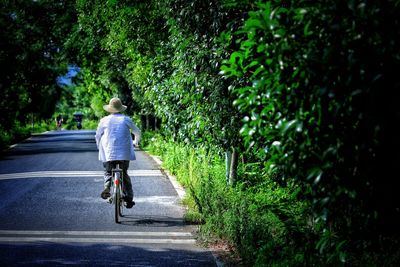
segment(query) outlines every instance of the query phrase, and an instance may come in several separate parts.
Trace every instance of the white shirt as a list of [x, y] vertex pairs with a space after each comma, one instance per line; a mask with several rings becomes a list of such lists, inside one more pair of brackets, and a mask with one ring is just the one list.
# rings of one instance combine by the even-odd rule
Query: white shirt
[[130, 118], [122, 114], [116, 113], [107, 116], [101, 119], [97, 128], [95, 137], [97, 146], [99, 150], [99, 160], [103, 162], [118, 160], [136, 160], [133, 143], [130, 131], [131, 129], [135, 137], [135, 146], [139, 143], [141, 132], [139, 128], [134, 124]]

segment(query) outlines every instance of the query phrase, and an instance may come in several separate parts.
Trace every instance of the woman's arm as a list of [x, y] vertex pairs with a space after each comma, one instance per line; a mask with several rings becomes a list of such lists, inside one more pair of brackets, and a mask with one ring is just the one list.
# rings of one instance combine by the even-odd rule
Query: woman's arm
[[102, 122], [102, 120], [100, 120], [100, 121], [97, 128], [95, 136], [96, 142], [97, 147], [99, 148], [100, 141], [102, 136], [104, 132], [104, 128]]
[[141, 131], [132, 120], [128, 117], [126, 117], [127, 119], [127, 124], [128, 126], [131, 130], [135, 137], [134, 144], [135, 146], [139, 146], [138, 145], [140, 141], [141, 135]]

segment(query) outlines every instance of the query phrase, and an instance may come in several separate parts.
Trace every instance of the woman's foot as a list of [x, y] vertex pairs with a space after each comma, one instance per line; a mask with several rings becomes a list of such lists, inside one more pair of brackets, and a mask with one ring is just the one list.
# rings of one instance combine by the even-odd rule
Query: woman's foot
[[103, 199], [107, 199], [111, 196], [110, 192], [110, 188], [105, 188], [101, 194], [101, 198]]

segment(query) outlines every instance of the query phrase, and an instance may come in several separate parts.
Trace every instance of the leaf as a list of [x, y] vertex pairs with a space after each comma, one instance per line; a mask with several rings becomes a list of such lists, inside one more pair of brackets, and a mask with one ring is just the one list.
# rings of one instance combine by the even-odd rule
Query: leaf
[[311, 21], [309, 22], [305, 25], [303, 33], [304, 33], [304, 37], [305, 35], [306, 37], [312, 35], [313, 33], [313, 32], [309, 30], [311, 23]]
[[[265, 71], [265, 69], [263, 65], [261, 65], [261, 66], [257, 68], [255, 72], [252, 74], [252, 78], [254, 78], [258, 77], [259, 74]], [[260, 75], [263, 76], [265, 75]]]
[[236, 63], [237, 62], [242, 69], [243, 55], [243, 53], [239, 51], [235, 51], [235, 52], [231, 54], [229, 61], [231, 64], [235, 65]]
[[265, 30], [266, 29], [266, 25], [261, 21], [258, 19], [248, 19], [245, 23], [245, 27], [248, 28], [257, 28]]
[[253, 61], [244, 68], [246, 70], [250, 68], [259, 64], [259, 62], [255, 60]]

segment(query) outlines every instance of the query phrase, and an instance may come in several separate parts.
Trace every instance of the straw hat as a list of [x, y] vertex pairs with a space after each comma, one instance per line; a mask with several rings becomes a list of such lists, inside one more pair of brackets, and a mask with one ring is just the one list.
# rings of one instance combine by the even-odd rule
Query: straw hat
[[110, 113], [115, 113], [122, 112], [126, 110], [127, 106], [123, 105], [120, 99], [116, 97], [115, 97], [110, 100], [109, 105], [105, 105], [103, 106], [104, 110], [105, 110]]

